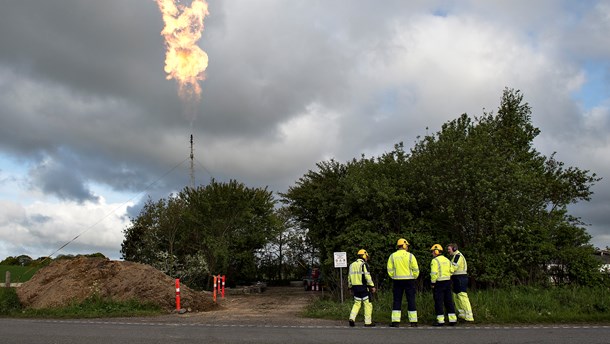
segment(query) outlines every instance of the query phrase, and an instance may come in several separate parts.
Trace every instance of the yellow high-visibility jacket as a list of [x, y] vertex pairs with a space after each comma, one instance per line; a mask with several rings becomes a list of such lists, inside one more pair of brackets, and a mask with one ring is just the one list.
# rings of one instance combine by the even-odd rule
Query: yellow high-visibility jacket
[[352, 288], [354, 286], [365, 286], [374, 287], [374, 283], [371, 277], [368, 267], [366, 263], [363, 259], [358, 259], [350, 264], [349, 270], [348, 281], [348, 288]]
[[467, 263], [465, 258], [462, 253], [458, 250], [456, 250], [451, 258], [451, 262], [454, 268], [454, 270], [453, 274], [456, 275], [466, 275], [467, 273]]
[[430, 267], [431, 272], [430, 273], [431, 279], [431, 283], [435, 283], [438, 281], [443, 281], [450, 280], [452, 272], [455, 270], [451, 262], [444, 256], [440, 255], [432, 259]]
[[402, 249], [400, 249], [390, 255], [387, 264], [387, 268], [388, 274], [392, 279], [397, 280], [401, 280], [416, 279], [419, 275], [419, 270], [417, 260], [413, 254]]

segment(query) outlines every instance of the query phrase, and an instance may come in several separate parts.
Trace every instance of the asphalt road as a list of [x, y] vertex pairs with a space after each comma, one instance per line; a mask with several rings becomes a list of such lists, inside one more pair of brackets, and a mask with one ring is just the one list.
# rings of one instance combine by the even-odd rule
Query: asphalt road
[[466, 343], [470, 344], [485, 343], [546, 343], [559, 344], [570, 343], [605, 344], [610, 343], [610, 325], [582, 326], [559, 325], [529, 326], [478, 326], [437, 328], [428, 326], [421, 326], [417, 328], [390, 328], [383, 326], [372, 328], [337, 326], [296, 326], [246, 325], [185, 323], [177, 319], [173, 322], [157, 322], [153, 319], [137, 319], [109, 320], [46, 320], [0, 319], [0, 344], [28, 344], [71, 343], [88, 344], [127, 343], [131, 344], [172, 343], [339, 343]]

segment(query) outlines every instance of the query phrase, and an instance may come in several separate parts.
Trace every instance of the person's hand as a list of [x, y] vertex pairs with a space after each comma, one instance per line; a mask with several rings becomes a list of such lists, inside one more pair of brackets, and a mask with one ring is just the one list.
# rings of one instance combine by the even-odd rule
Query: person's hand
[[374, 287], [373, 287], [370, 289], [371, 293], [375, 293], [376, 292], [376, 288]]
[[431, 285], [432, 290], [433, 288], [434, 290], [435, 285], [433, 282]]

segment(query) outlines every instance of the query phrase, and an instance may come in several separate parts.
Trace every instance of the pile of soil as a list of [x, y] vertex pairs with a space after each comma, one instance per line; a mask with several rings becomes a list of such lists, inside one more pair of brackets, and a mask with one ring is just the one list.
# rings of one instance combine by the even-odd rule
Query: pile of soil
[[[28, 281], [15, 290], [21, 302], [25, 307], [37, 309], [66, 306], [73, 302], [79, 303], [95, 295], [115, 301], [137, 300], [143, 302], [156, 304], [168, 311], [176, 310], [176, 298], [175, 279], [148, 265], [138, 263], [122, 261], [112, 261], [106, 258], [98, 258], [78, 257], [73, 259], [63, 259], [54, 261], [48, 266], [41, 269]], [[218, 305], [212, 301], [212, 293], [195, 291], [181, 284], [180, 293], [180, 300], [181, 308], [191, 311], [208, 311], [218, 309]]]

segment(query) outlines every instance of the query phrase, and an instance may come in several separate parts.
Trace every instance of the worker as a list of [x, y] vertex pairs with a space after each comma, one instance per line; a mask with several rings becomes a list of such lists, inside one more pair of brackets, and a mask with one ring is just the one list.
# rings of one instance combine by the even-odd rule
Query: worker
[[397, 250], [390, 255], [387, 264], [387, 270], [388, 274], [393, 281], [393, 302], [390, 327], [399, 327], [401, 319], [401, 307], [403, 292], [406, 296], [408, 312], [408, 319], [411, 327], [417, 327], [418, 320], [416, 306], [416, 280], [419, 275], [419, 270], [416, 258], [412, 253], [408, 252], [409, 244], [406, 239], [401, 238], [397, 242], [396, 246]]
[[354, 328], [356, 318], [362, 305], [364, 305], [364, 319], [365, 327], [373, 327], [376, 325], [372, 321], [373, 304], [371, 302], [372, 293], [376, 291], [367, 263], [369, 256], [366, 250], [360, 249], [357, 254], [358, 259], [349, 265], [348, 287], [353, 295], [354, 299], [354, 303], [349, 318], [349, 326]]
[[458, 249], [458, 245], [454, 243], [447, 244], [447, 251], [451, 257], [451, 262], [454, 268], [454, 271], [451, 278], [455, 302], [456, 307], [458, 311], [458, 317], [468, 322], [473, 322], [474, 320], [473, 314], [467, 291], [468, 282], [467, 269], [467, 263], [465, 258], [462, 253]]
[[457, 323], [457, 317], [455, 313], [455, 308], [452, 297], [451, 282], [451, 278], [453, 267], [449, 259], [442, 255], [443, 249], [440, 244], [435, 244], [430, 248], [433, 258], [431, 261], [430, 268], [431, 284], [433, 292], [434, 305], [436, 316], [436, 321], [433, 326], [444, 326], [445, 322], [445, 310], [446, 308], [450, 326], [455, 326]]

